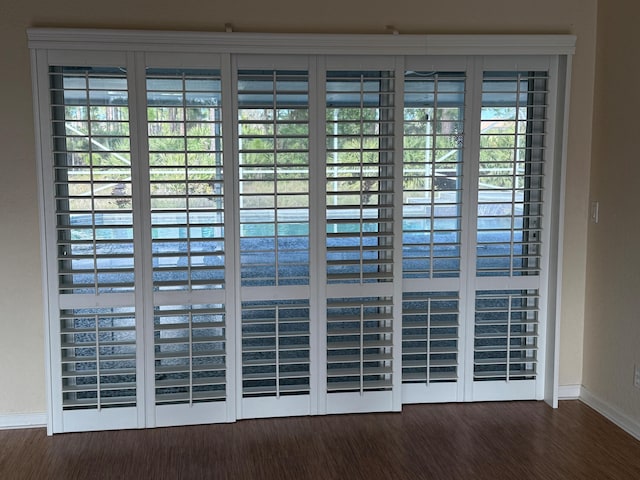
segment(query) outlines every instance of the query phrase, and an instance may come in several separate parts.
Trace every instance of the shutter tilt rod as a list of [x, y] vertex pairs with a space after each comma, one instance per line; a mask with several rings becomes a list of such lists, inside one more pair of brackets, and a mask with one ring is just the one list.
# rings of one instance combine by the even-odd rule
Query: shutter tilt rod
[[233, 31], [233, 27], [231, 23], [226, 23], [224, 24], [225, 32], [230, 33], [234, 32]]

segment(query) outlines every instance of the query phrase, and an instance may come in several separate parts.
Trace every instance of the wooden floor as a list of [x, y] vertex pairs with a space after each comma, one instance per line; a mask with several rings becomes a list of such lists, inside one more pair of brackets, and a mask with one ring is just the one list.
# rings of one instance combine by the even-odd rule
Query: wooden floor
[[57, 435], [48, 438], [44, 429], [0, 430], [0, 480], [35, 479], [288, 479], [464, 479], [640, 479], [640, 443], [579, 401], [564, 401], [556, 411], [541, 402], [488, 403], [405, 406], [402, 413], [349, 415], [241, 421], [233, 424]]

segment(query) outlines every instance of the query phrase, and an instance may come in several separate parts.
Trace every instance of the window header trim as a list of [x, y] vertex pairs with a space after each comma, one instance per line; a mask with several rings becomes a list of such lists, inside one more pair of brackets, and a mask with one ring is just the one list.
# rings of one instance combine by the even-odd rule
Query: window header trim
[[27, 28], [28, 45], [30, 49], [119, 51], [225, 53], [279, 54], [400, 55], [572, 55], [575, 51], [576, 36], [563, 34], [479, 35], [357, 34], [299, 34], [277, 33], [194, 32], [89, 29]]

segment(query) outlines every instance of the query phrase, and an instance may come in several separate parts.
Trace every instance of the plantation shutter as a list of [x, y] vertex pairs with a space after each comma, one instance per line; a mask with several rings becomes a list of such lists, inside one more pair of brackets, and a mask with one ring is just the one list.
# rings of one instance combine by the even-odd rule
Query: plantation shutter
[[456, 401], [458, 392], [459, 332], [462, 244], [462, 179], [465, 94], [465, 73], [409, 70], [405, 75], [404, 97], [403, 168], [403, 215], [402, 230], [403, 302], [402, 359], [403, 399], [406, 403], [429, 401]]
[[133, 223], [131, 194], [132, 182], [128, 87], [126, 69], [119, 67], [52, 66], [49, 70], [51, 103], [55, 234], [59, 324], [52, 327], [58, 333], [59, 364], [51, 366], [59, 373], [54, 390], [62, 396], [54, 400], [62, 408], [62, 415], [56, 419], [56, 430], [83, 430], [88, 424], [95, 428], [121, 428], [137, 421], [138, 391], [137, 348], [138, 337], [136, 326]]
[[[552, 398], [555, 393], [555, 344], [561, 233], [563, 133], [572, 38], [561, 36], [455, 36], [451, 45], [445, 36], [319, 36], [30, 30], [33, 59], [47, 305], [51, 432], [147, 427], [232, 421], [245, 418], [400, 410], [402, 403], [535, 399]], [[540, 49], [556, 54], [533, 55]]]
[[543, 231], [544, 165], [546, 153], [547, 88], [548, 74], [540, 71], [491, 71], [483, 73], [477, 213], [476, 289], [474, 331], [474, 399], [535, 398], [538, 369], [539, 330], [542, 240], [548, 234]]
[[146, 68], [146, 78], [151, 244], [153, 283], [154, 377], [157, 425], [199, 423], [225, 420], [226, 416], [228, 351], [227, 347], [225, 206], [222, 117], [222, 84], [220, 70], [202, 69]]
[[310, 413], [311, 370], [310, 343], [310, 263], [311, 247], [309, 210], [310, 206], [309, 187], [309, 76], [306, 63], [282, 69], [258, 69], [251, 58], [238, 60], [241, 64], [237, 74], [238, 170], [240, 259], [241, 337], [242, 418]]
[[351, 71], [329, 70], [326, 75], [326, 289], [327, 295], [326, 344], [327, 412], [391, 410], [393, 403], [393, 352], [395, 347], [393, 331], [394, 313], [394, 238], [393, 219], [394, 203], [393, 178], [395, 97], [394, 70]]

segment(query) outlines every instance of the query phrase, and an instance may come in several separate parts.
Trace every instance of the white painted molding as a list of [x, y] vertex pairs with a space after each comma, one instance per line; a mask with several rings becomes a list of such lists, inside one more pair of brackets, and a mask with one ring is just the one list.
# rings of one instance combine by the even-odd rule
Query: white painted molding
[[575, 400], [580, 398], [581, 390], [581, 384], [572, 384], [570, 385], [560, 385], [558, 388], [558, 400]]
[[572, 55], [575, 50], [576, 36], [560, 34], [518, 35], [431, 35], [409, 34], [403, 35], [375, 34], [318, 34], [195, 32], [47, 28], [28, 28], [27, 33], [30, 48], [86, 50], [134, 50], [171, 52], [260, 53], [303, 54], [414, 55]]
[[615, 407], [596, 396], [583, 386], [581, 389], [580, 400], [587, 405], [608, 419], [631, 435], [640, 441], [640, 421], [632, 418], [621, 412]]
[[18, 414], [4, 414], [0, 415], [0, 430], [30, 428], [43, 428], [47, 426], [47, 413], [34, 413], [26, 414], [20, 413]]

